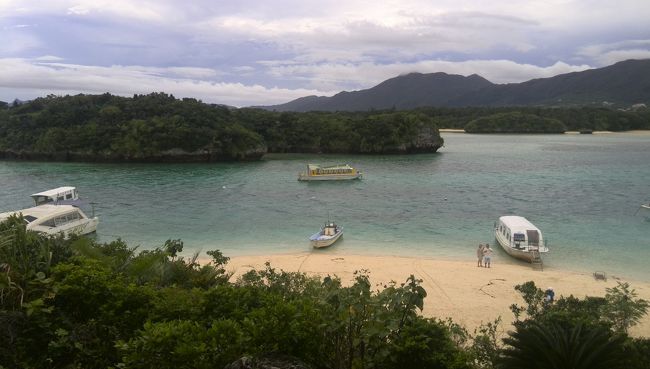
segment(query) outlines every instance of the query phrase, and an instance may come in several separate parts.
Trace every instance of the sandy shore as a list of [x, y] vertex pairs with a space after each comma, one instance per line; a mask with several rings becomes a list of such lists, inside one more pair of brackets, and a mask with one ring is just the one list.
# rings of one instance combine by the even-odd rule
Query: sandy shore
[[[580, 298], [587, 296], [604, 296], [606, 287], [616, 287], [618, 278], [610, 277], [605, 281], [597, 280], [590, 274], [567, 271], [545, 267], [543, 272], [524, 265], [504, 265], [494, 264], [491, 269], [477, 267], [474, 259], [466, 261], [455, 261], [386, 256], [364, 256], [340, 254], [329, 254], [325, 252], [308, 252], [293, 254], [262, 256], [241, 256], [231, 258], [227, 268], [234, 273], [233, 280], [247, 271], [253, 269], [264, 269], [265, 261], [270, 261], [272, 267], [288, 271], [297, 271], [319, 276], [338, 275], [345, 284], [352, 281], [354, 271], [364, 269], [369, 270], [372, 283], [379, 288], [383, 284], [392, 280], [401, 283], [411, 274], [422, 280], [428, 295], [426, 299], [423, 315], [442, 318], [450, 317], [456, 322], [464, 325], [471, 332], [483, 322], [491, 321], [500, 316], [504, 322], [503, 330], [509, 329], [509, 324], [514, 318], [508, 307], [513, 303], [521, 304], [523, 302], [513, 286], [532, 280], [541, 288], [553, 287], [557, 296], [566, 296], [573, 295]], [[618, 280], [624, 282], [629, 282], [641, 298], [650, 300], [650, 283], [644, 282]], [[636, 336], [650, 337], [650, 317], [646, 316], [630, 333]]]
[[[650, 130], [632, 130], [628, 131], [623, 131], [619, 132], [609, 131], [594, 131], [591, 133], [597, 135], [610, 134], [620, 135], [643, 136], [650, 136]], [[466, 133], [464, 129], [439, 129], [439, 133]], [[582, 134], [578, 131], [567, 131], [563, 134], [573, 135], [577, 135]]]

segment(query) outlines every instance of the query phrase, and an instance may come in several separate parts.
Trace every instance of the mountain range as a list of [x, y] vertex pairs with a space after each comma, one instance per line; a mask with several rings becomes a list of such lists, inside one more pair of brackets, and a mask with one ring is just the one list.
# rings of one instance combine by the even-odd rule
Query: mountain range
[[350, 92], [343, 91], [331, 97], [315, 96], [302, 97], [284, 104], [260, 107], [267, 110], [284, 111], [361, 111], [391, 109], [405, 110], [423, 107], [491, 107], [524, 106], [620, 106], [627, 107], [637, 104], [650, 104], [650, 59], [624, 61], [602, 68], [564, 74], [548, 78], [535, 79], [521, 83], [495, 84], [478, 75], [463, 76], [439, 72], [430, 74], [412, 73], [389, 79], [369, 89]]

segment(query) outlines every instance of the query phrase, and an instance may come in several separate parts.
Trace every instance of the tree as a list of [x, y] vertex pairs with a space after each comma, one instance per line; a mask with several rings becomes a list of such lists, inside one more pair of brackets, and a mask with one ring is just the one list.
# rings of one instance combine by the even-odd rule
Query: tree
[[523, 368], [538, 369], [608, 369], [625, 368], [622, 364], [622, 354], [623, 336], [615, 336], [607, 329], [597, 326], [591, 327], [580, 324], [570, 327], [564, 327], [554, 324], [543, 324], [535, 322], [528, 325], [518, 325], [515, 331], [510, 333], [510, 337], [504, 338], [504, 343], [508, 346], [502, 351], [497, 367], [503, 369], [519, 369]]
[[617, 286], [612, 288], [607, 288], [605, 299], [607, 303], [602, 308], [602, 313], [605, 320], [611, 323], [616, 331], [626, 333], [630, 327], [635, 326], [647, 312], [649, 304], [646, 300], [636, 298], [638, 295], [634, 289], [630, 289], [629, 283], [625, 283], [617, 282]]

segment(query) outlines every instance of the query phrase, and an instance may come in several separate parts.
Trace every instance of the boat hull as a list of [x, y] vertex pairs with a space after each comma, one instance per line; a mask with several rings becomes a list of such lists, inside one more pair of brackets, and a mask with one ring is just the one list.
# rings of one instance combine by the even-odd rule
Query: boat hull
[[324, 248], [330, 246], [336, 242], [342, 237], [343, 232], [342, 230], [332, 236], [323, 236], [318, 233], [310, 237], [310, 243], [313, 248]]
[[300, 172], [298, 179], [300, 181], [331, 181], [348, 180], [361, 179], [363, 174], [359, 173], [346, 175], [315, 175], [311, 176]]
[[64, 238], [69, 238], [73, 235], [85, 235], [90, 234], [96, 232], [97, 227], [99, 222], [97, 217], [93, 218], [89, 218], [83, 219], [79, 221], [70, 223], [62, 227], [58, 227], [55, 229], [47, 227], [42, 226], [38, 226], [31, 228], [28, 227], [28, 229], [50, 236], [63, 235]]

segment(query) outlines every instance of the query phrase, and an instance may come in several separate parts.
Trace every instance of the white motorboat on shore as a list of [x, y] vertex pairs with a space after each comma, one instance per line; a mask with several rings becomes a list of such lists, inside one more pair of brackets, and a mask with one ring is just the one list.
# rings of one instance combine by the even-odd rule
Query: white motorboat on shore
[[496, 239], [506, 253], [516, 258], [532, 263], [537, 262], [541, 262], [541, 254], [549, 251], [542, 234], [541, 230], [535, 226], [525, 218], [520, 216], [501, 216], [495, 224], [494, 230]]
[[84, 235], [95, 232], [99, 221], [97, 217], [89, 218], [82, 210], [75, 206], [69, 205], [61, 205], [45, 204], [30, 208], [2, 213], [0, 213], [0, 221], [4, 221], [11, 216], [21, 214], [26, 224], [26, 229], [51, 236], [62, 235], [67, 239], [72, 235]]
[[343, 227], [337, 225], [336, 223], [328, 221], [321, 229], [318, 233], [313, 234], [309, 239], [311, 244], [315, 248], [322, 248], [327, 247], [331, 245], [337, 241], [342, 236], [343, 232]]

